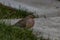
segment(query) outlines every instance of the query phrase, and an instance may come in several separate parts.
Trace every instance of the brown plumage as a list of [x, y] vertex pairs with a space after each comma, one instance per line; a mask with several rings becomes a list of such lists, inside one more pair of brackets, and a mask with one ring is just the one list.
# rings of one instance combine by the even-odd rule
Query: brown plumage
[[34, 16], [32, 15], [28, 15], [27, 17], [23, 18], [23, 19], [18, 21], [15, 25], [20, 27], [24, 27], [25, 29], [25, 27], [30, 28], [34, 26]]

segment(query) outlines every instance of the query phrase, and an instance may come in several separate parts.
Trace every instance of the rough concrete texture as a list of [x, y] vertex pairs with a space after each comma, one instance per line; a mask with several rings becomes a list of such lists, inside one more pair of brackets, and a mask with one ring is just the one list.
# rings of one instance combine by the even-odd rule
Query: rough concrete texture
[[[29, 12], [34, 12], [34, 15], [38, 15], [40, 18], [41, 15], [45, 15], [49, 17], [53, 16], [57, 16], [60, 12], [59, 9], [60, 11], [60, 2], [58, 2], [54, 0], [53, 1], [51, 0], [52, 1], [48, 0], [41, 0], [43, 1], [39, 0], [35, 1], [37, 0], [27, 0], [29, 1], [23, 0], [18, 0], [20, 1], [16, 0], [0, 0], [0, 2], [4, 4], [5, 5], [10, 6], [14, 8], [25, 10]], [[34, 4], [34, 2], [35, 2], [35, 3]], [[51, 2], [52, 2], [52, 3], [51, 4]], [[38, 4], [37, 5], [37, 3], [38, 3]], [[56, 7], [57, 7], [57, 8], [56, 9]], [[59, 14], [59, 16], [60, 16], [60, 15]]]

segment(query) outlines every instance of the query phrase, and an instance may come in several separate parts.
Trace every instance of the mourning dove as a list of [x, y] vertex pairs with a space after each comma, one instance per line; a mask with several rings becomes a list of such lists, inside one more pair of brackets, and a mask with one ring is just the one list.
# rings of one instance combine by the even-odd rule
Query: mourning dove
[[20, 27], [24, 27], [25, 29], [25, 27], [29, 28], [33, 27], [35, 22], [34, 21], [34, 16], [33, 15], [29, 15], [24, 18], [18, 21], [15, 25]]

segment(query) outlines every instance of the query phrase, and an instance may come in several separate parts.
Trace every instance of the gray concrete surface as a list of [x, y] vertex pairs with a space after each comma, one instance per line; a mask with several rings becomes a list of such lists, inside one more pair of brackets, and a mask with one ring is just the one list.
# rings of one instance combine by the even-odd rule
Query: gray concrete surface
[[[58, 15], [60, 16], [59, 13], [60, 13], [60, 8], [56, 8], [56, 5], [57, 7], [60, 7], [60, 2], [58, 2], [54, 0], [53, 3], [52, 0], [51, 1], [50, 0], [48, 1], [46, 0], [46, 1], [43, 0], [42, 1], [41, 0], [39, 1], [39, 0], [36, 1], [36, 0], [30, 0], [30, 1], [29, 0], [27, 1], [26, 0], [20, 0], [19, 2], [18, 0], [0, 0], [1, 3], [3, 3], [4, 5], [13, 7], [14, 8], [25, 10], [29, 12], [33, 12], [34, 13], [34, 15], [38, 15], [40, 17], [41, 15], [45, 15], [49, 17], [56, 16]], [[40, 2], [41, 1], [41, 3]], [[36, 2], [34, 3], [34, 2]], [[37, 4], [37, 3], [39, 3]], [[39, 6], [39, 5], [41, 5]], [[46, 2], [47, 1], [47, 2]], [[52, 3], [51, 2], [52, 2]], [[44, 5], [43, 5], [44, 4]]]
[[51, 7], [49, 8], [53, 7], [57, 7], [56, 6], [60, 7], [60, 3], [56, 0], [14, 0], [25, 4], [32, 6], [39, 8], [46, 8], [44, 7], [48, 8]]

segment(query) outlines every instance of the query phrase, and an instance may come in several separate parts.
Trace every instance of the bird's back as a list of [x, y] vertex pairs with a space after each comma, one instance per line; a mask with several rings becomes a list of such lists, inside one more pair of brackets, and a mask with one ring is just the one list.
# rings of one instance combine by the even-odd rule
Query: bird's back
[[21, 27], [28, 28], [33, 27], [34, 23], [34, 19], [32, 15], [28, 15], [27, 17], [23, 18], [23, 19], [18, 21], [15, 25]]
[[26, 27], [26, 19], [25, 18], [23, 19], [18, 21], [15, 25], [16, 26], [22, 27]]

